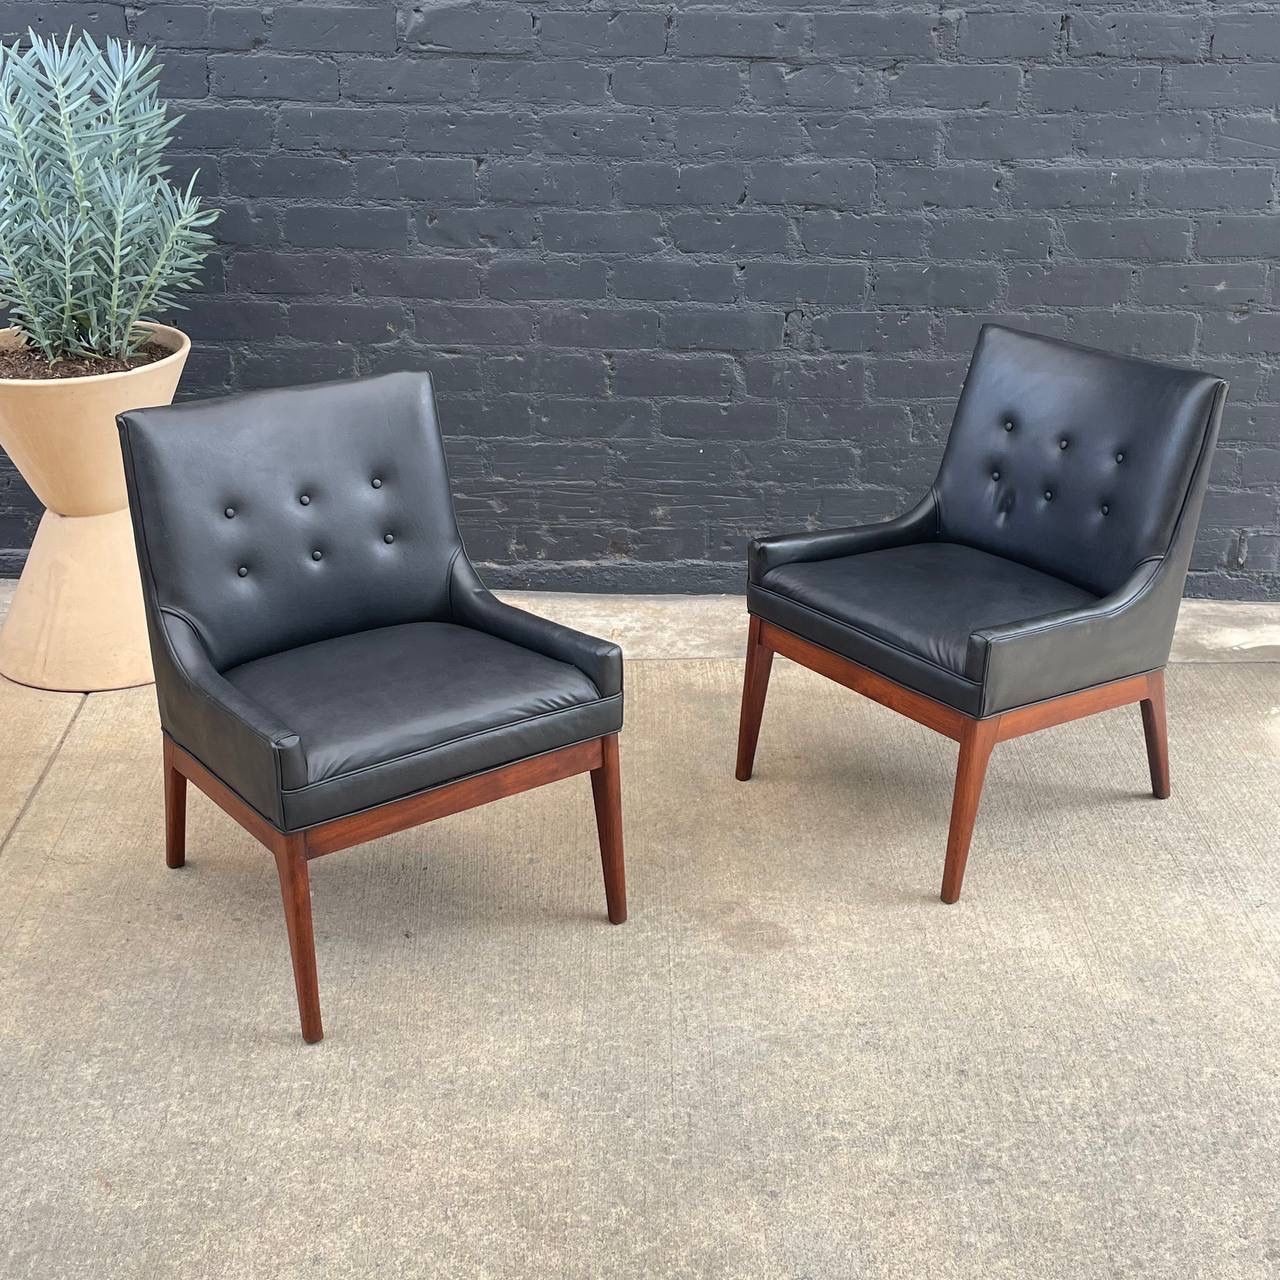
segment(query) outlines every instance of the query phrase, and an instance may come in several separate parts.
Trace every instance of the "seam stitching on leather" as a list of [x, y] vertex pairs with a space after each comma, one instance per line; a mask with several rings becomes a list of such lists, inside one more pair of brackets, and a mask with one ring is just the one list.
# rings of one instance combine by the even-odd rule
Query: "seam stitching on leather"
[[1105, 679], [1064, 691], [1063, 693], [1034, 698], [997, 711], [983, 712], [977, 719], [987, 719], [1044, 703], [1052, 702], [1062, 697], [1068, 697], [1091, 689], [1098, 688], [1124, 680], [1162, 670], [1165, 667], [1153, 667], [1130, 673], [1127, 675]]
[[[517, 640], [510, 639], [484, 625], [484, 608], [490, 607], [500, 615], [524, 619], [545, 631], [544, 640], [553, 641], [567, 637], [568, 647], [575, 650], [581, 648], [578, 642], [583, 639], [598, 639], [537, 614], [500, 600], [481, 584], [481, 592], [472, 600], [477, 624], [472, 629], [574, 669], [592, 684], [598, 700], [622, 695], [621, 680], [618, 695], [605, 695], [596, 679], [573, 657], [560, 657]], [[586, 654], [587, 659], [597, 655]]]
[[[594, 640], [599, 639], [555, 621], [498, 600], [490, 592], [490, 597], [498, 606], [546, 627], [550, 639], [567, 638], [568, 647], [575, 650], [582, 648], [579, 642], [583, 639]], [[598, 682], [574, 657], [558, 658], [550, 654], [543, 654], [554, 661], [559, 661], [575, 669], [586, 678], [595, 690], [598, 700], [622, 696], [622, 676], [620, 671], [618, 694], [605, 695]], [[608, 655], [595, 655], [587, 653], [584, 660], [599, 657], [602, 663], [608, 661]], [[621, 648], [615, 645], [618, 650], [621, 663]]]
[[989, 688], [989, 674], [992, 656], [997, 647], [1008, 644], [1027, 636], [1035, 636], [1080, 625], [1087, 622], [1113, 619], [1138, 604], [1155, 586], [1160, 577], [1160, 569], [1165, 559], [1164, 555], [1140, 561], [1134, 572], [1146, 564], [1157, 564], [1157, 568], [1143, 584], [1129, 597], [1109, 610], [1042, 625], [1037, 628], [1021, 631], [1015, 635], [992, 638], [984, 638], [985, 652], [982, 687], [985, 713], [986, 692]]
[[[466, 742], [519, 725], [537, 722], [549, 717], [560, 716], [592, 706], [594, 702], [587, 702], [507, 722], [484, 729], [383, 761], [367, 765], [309, 783], [302, 788], [282, 789], [282, 794], [295, 795], [342, 780], [359, 776], [397, 763], [433, 753], [456, 744]], [[621, 702], [622, 694], [596, 699], [595, 703]]]
[[[166, 634], [165, 643], [170, 652], [173, 666], [184, 682], [188, 690], [224, 720], [230, 720], [233, 725], [241, 726], [258, 742], [267, 746], [271, 760], [275, 794], [280, 795], [284, 794], [282, 760], [282, 749], [286, 741], [291, 738], [300, 745], [299, 735], [291, 732], [280, 738], [268, 738], [250, 723], [220, 702], [190, 676], [172, 651]], [[160, 613], [168, 613], [191, 625], [181, 612], [161, 606]], [[201, 761], [233, 791], [240, 793], [207, 762]], [[281, 807], [279, 820], [283, 821], [283, 811]], [[246, 799], [252, 808], [258, 808]], [[192, 756], [200, 758], [193, 750]], [[196, 638], [199, 643], [198, 632]]]
[[876, 643], [881, 644], [914, 660], [924, 663], [949, 676], [978, 687], [978, 683], [965, 676], [926, 657], [914, 653], [890, 641], [884, 640], [857, 626], [842, 621], [782, 594], [757, 584], [756, 589], [795, 606], [817, 617], [828, 619]]
[[[179, 659], [173, 647], [161, 617], [157, 619], [160, 638], [172, 667], [190, 691], [220, 715], [224, 716], [232, 714], [194, 680]], [[152, 601], [162, 616], [168, 609], [160, 603], [155, 581], [145, 518], [140, 506], [136, 510], [136, 530], [141, 536], [145, 566], [142, 570], [145, 574]], [[120, 433], [130, 475], [136, 480], [137, 470], [131, 434], [127, 426]], [[277, 797], [283, 794], [281, 755], [274, 741], [269, 744]], [[173, 614], [192, 628], [198, 642], [203, 644], [198, 628], [178, 610], [171, 610]], [[253, 738], [265, 743], [269, 741], [251, 725], [235, 716], [237, 723], [243, 723]], [[283, 807], [281, 803], [279, 810], [280, 818], [283, 822]], [[131, 502], [131, 512], [135, 509]]]
[[[213, 697], [206, 689], [194, 682], [174, 656], [174, 664], [194, 691], [221, 714], [231, 716], [257, 739], [274, 747], [282, 746], [289, 738], [300, 738], [296, 732], [290, 731], [278, 737], [265, 735], [254, 726]], [[168, 606], [160, 606], [160, 612], [175, 617], [194, 628], [197, 641], [200, 641], [199, 633], [189, 617], [183, 612]], [[225, 676], [214, 668], [215, 674], [225, 680]], [[249, 697], [239, 690], [242, 697]]]
[[[415, 789], [388, 800], [365, 805], [359, 809], [338, 816], [343, 818], [376, 811], [389, 804], [477, 777], [509, 766], [497, 765], [478, 769], [457, 778]], [[513, 764], [535, 759], [585, 743], [598, 740], [607, 735], [589, 734], [562, 746], [540, 751], [511, 762]], [[288, 828], [286, 833], [293, 834], [310, 831], [335, 819], [319, 819]], [[286, 794], [297, 795], [301, 792], [296, 790]], [[585, 772], [594, 773], [593, 769]]]
[[450, 620], [452, 621], [456, 615], [453, 598], [454, 568], [459, 555], [463, 549], [460, 542], [451, 555], [446, 573], [447, 597]]
[[[757, 577], [755, 573], [757, 557], [754, 553], [759, 549], [766, 549], [771, 542], [784, 541], [798, 538], [810, 539], [841, 535], [849, 535], [856, 538], [884, 526], [907, 523], [929, 503], [932, 507], [934, 529], [932, 536], [933, 540], [940, 539], [940, 512], [935, 482], [913, 506], [895, 516], [866, 524], [841, 528], [831, 528], [780, 534], [772, 537], [752, 539], [749, 544], [747, 581], [749, 585], [760, 586], [769, 574], [791, 565], [820, 563], [850, 555], [868, 554], [868, 552], [837, 552], [811, 559], [800, 558], [784, 560], [765, 569]], [[877, 550], [886, 550], [919, 544], [927, 539], [913, 537], [901, 542], [894, 541]]]
[[[1219, 416], [1225, 403], [1228, 384], [1222, 379], [1218, 379], [1206, 418], [1200, 447], [1195, 464], [1164, 553], [1166, 557], [1177, 540], [1188, 505], [1191, 501], [1197, 473], [1206, 462], [1212, 447], [1211, 439], [1215, 434], [1213, 429], [1215, 416]], [[1206, 489], [1209, 482], [1206, 475]]]
[[[1141, 586], [1125, 599], [1108, 609], [1043, 624], [1037, 627], [1020, 630], [1016, 634], [985, 638], [988, 649], [1011, 643], [1028, 636], [1071, 627], [1092, 621], [1107, 620], [1119, 615], [1135, 605], [1151, 590], [1159, 575], [1158, 570], [1151, 574]], [[1148, 557], [1136, 566], [1135, 571], [1144, 565], [1152, 563], [1161, 564], [1165, 557]], [[973, 635], [985, 635], [982, 631]]]

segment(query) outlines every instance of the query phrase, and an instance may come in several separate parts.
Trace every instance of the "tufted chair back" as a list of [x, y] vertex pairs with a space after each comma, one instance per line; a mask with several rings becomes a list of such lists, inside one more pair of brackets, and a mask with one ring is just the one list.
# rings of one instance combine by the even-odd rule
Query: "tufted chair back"
[[146, 593], [151, 610], [185, 620], [220, 671], [271, 653], [361, 630], [448, 617], [450, 568], [460, 546], [429, 375], [398, 373], [364, 380], [258, 392], [228, 398], [131, 412], [121, 417], [123, 447]]
[[1209, 375], [1113, 355], [989, 324], [979, 335], [936, 484], [940, 536], [1028, 565], [1102, 596], [1120, 587], [1140, 563], [1166, 554], [1199, 460], [1211, 447], [1219, 380]]

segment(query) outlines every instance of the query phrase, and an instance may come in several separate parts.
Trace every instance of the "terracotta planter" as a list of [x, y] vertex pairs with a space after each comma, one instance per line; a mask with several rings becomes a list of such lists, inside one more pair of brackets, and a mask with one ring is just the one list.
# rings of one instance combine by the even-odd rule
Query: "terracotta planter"
[[[177, 329], [150, 324], [155, 340], [173, 349], [171, 355], [136, 369], [77, 378], [28, 380], [0, 379], [0, 444], [46, 508], [0, 636], [0, 673], [20, 683], [54, 690], [95, 691], [149, 683], [152, 676], [137, 563], [134, 549], [115, 416], [129, 409], [170, 404], [190, 349], [189, 339]], [[16, 345], [17, 333], [0, 329], [0, 345]]]

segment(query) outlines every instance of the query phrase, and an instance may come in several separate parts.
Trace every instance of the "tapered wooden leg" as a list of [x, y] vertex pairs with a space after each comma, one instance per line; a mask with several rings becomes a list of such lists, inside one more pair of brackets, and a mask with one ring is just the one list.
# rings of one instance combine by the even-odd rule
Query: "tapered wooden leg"
[[172, 744], [167, 734], [164, 738], [163, 752], [166, 859], [167, 867], [176, 869], [185, 865], [186, 797], [187, 779], [176, 767]]
[[773, 650], [762, 642], [762, 625], [759, 617], [750, 617], [741, 709], [737, 757], [735, 775], [738, 781], [748, 781], [752, 775], [762, 716], [770, 678], [773, 655]]
[[962, 728], [941, 895], [943, 903], [953, 904], [959, 899], [977, 811], [989, 758], [996, 741], [999, 716], [984, 720], [972, 720]]
[[1144, 729], [1153, 796], [1165, 800], [1171, 794], [1166, 717], [1165, 674], [1162, 670], [1148, 675], [1148, 696], [1141, 700], [1141, 712]]
[[614, 734], [601, 739], [603, 754], [602, 764], [590, 772], [597, 823], [609, 921], [613, 924], [625, 923], [627, 915], [621, 797], [621, 781], [618, 736]]
[[318, 988], [308, 864], [304, 836], [287, 836], [275, 851], [291, 954], [303, 1039], [309, 1043], [317, 1043], [323, 1036]]

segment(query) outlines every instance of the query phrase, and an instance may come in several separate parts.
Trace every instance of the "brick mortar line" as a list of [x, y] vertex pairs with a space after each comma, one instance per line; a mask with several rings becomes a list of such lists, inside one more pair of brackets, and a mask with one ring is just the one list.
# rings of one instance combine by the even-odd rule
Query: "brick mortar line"
[[[559, 9], [552, 3], [460, 5], [414, 17], [407, 4], [255, 6], [22, 4], [8, 8], [55, 22], [74, 12], [166, 43], [170, 85], [205, 135], [217, 128], [226, 146], [179, 157], [205, 162], [232, 241], [194, 302], [189, 392], [215, 392], [270, 380], [373, 371], [399, 362], [436, 367], [461, 490], [506, 491], [501, 512], [468, 501], [473, 538], [534, 572], [558, 563], [569, 576], [595, 555], [606, 573], [725, 564], [689, 552], [726, 554], [738, 529], [877, 516], [910, 498], [937, 451], [975, 315], [997, 315], [1162, 358], [1202, 362], [1236, 380], [1197, 559], [1198, 586], [1280, 594], [1280, 308], [1271, 228], [1280, 229], [1280, 129], [1271, 113], [1280, 46], [1274, 14], [1195, 3], [1080, 8], [1027, 4], [989, 20], [983, 6], [883, 2], [877, 8], [629, 5], [619, 25], [600, 8]], [[407, 161], [430, 191], [429, 167], [472, 163], [470, 195], [359, 197], [319, 190], [337, 148], [352, 177]], [[625, 203], [649, 164], [691, 173], [720, 165], [749, 193], [745, 205]], [[825, 251], [814, 230], [857, 188], [856, 213], [882, 222], [917, 217], [924, 229], [893, 246], [879, 229], [856, 257]], [[852, 268], [850, 296], [792, 303], [748, 296], [769, 271]], [[789, 160], [866, 182], [825, 192], [826, 207], [802, 210], [797, 188], [758, 204], [760, 175]], [[678, 219], [705, 233], [718, 212], [763, 214], [772, 248], [676, 248]], [[644, 214], [653, 238], [618, 232], [617, 255], [575, 251], [544, 236], [595, 214]], [[1134, 186], [1132, 204], [1067, 207], [1047, 198], [1056, 184], [1116, 171]], [[407, 67], [441, 76], [451, 101], [376, 101], [356, 96]], [[827, 154], [844, 119], [916, 153], [901, 158]], [[0, 469], [0, 544], [29, 536], [35, 508]], [[760, 101], [832, 65], [845, 100], [799, 105]], [[492, 191], [528, 169], [571, 182], [572, 201], [526, 203], [528, 190]], [[868, 32], [900, 52], [853, 58], [816, 46], [821, 32]], [[462, 220], [517, 225], [516, 243], [438, 245]], [[437, 298], [393, 289], [400, 259], [439, 261]], [[892, 204], [893, 182], [945, 184], [924, 213]], [[276, 98], [222, 96], [266, 65], [280, 69]], [[253, 159], [292, 178], [288, 195], [254, 195]], [[660, 92], [664, 75], [681, 82], [675, 97], [722, 95], [720, 105], [618, 100]], [[1000, 174], [988, 208], [956, 181], [962, 170]], [[553, 75], [588, 89], [592, 103], [540, 101]], [[786, 45], [775, 54], [692, 51], [764, 37]], [[572, 506], [567, 494], [604, 485], [609, 518]], [[736, 155], [727, 143], [767, 149], [767, 128], [796, 143], [788, 155]], [[444, 44], [522, 44], [488, 52], [418, 48], [410, 29]], [[1228, 306], [1207, 308], [1200, 291], [1215, 273], [1232, 284]], [[630, 298], [658, 271], [686, 298]], [[1043, 233], [1009, 260], [992, 250], [1005, 232], [1026, 235]], [[253, 269], [295, 275], [291, 291], [254, 288]], [[845, 368], [855, 385], [795, 383]], [[954, 105], [986, 93], [1003, 103], [994, 113]], [[602, 164], [580, 153], [599, 129], [608, 150]], [[342, 261], [330, 274], [297, 263], [309, 253]], [[573, 54], [564, 41], [635, 40]], [[600, 526], [620, 525], [632, 542], [601, 543]], [[1046, 152], [1013, 159], [975, 153], [1001, 147]], [[1229, 206], [1212, 210], [1177, 201], [1179, 191]], [[1192, 192], [1217, 171], [1234, 187]], [[299, 132], [311, 110], [329, 135]], [[334, 349], [325, 331], [349, 331], [353, 343]], [[448, 140], [430, 130], [448, 117], [458, 123]], [[323, 101], [284, 100], [306, 85]], [[339, 210], [327, 231], [315, 205]], [[433, 325], [450, 326], [448, 347], [438, 346]], [[1030, 33], [1039, 51], [1010, 53]], [[1140, 155], [1163, 144], [1181, 155]]]

